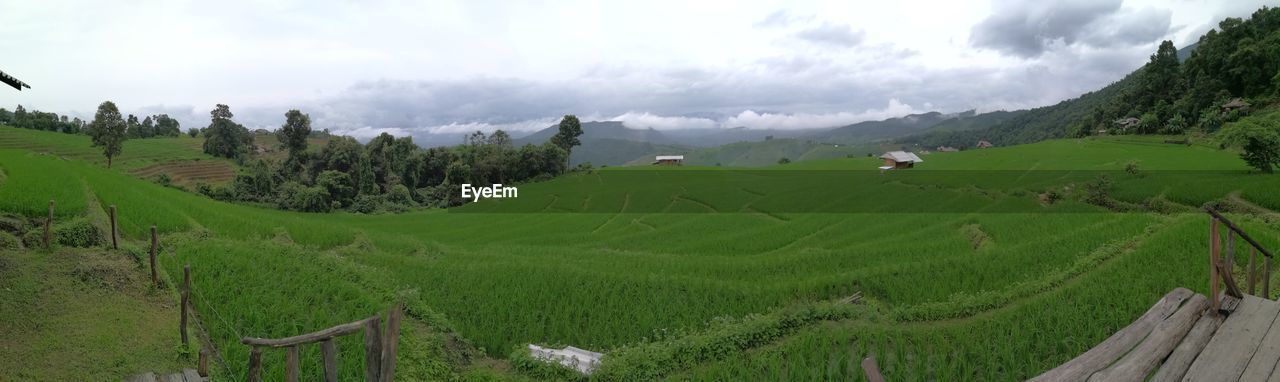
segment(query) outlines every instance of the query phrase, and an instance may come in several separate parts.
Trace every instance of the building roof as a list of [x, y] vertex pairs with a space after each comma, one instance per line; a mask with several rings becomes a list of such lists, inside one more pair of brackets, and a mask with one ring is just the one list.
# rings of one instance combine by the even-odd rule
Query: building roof
[[1226, 108], [1236, 108], [1247, 107], [1251, 105], [1249, 103], [1240, 98], [1235, 98], [1221, 107]]
[[993, 147], [993, 145], [989, 142], [985, 140], [980, 140], [977, 144], [976, 146], [979, 147]]
[[11, 86], [20, 91], [25, 87], [26, 88], [30, 89], [29, 85], [7, 74], [0, 70], [0, 81]]
[[905, 162], [920, 163], [924, 161], [921, 158], [914, 154], [909, 152], [901, 151], [892, 151], [884, 154], [879, 158], [883, 159], [887, 159], [892, 160], [895, 162]]
[[681, 155], [659, 155], [655, 157], [656, 162], [657, 161], [670, 160], [683, 160], [685, 156]]

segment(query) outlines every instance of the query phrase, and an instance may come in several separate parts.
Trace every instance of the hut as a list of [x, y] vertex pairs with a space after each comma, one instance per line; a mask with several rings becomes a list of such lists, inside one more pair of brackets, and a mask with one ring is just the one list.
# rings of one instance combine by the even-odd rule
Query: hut
[[924, 161], [921, 158], [912, 153], [904, 151], [890, 151], [879, 157], [883, 160], [884, 165], [880, 167], [881, 170], [898, 169], [913, 168], [915, 163], [920, 163]]
[[1247, 102], [1240, 98], [1236, 98], [1226, 103], [1221, 106], [1222, 113], [1226, 114], [1232, 111], [1236, 111], [1247, 112], [1251, 105]]
[[948, 146], [938, 146], [936, 149], [937, 152], [957, 152], [960, 151], [956, 148]]
[[1123, 132], [1135, 128], [1140, 125], [1141, 121], [1137, 118], [1130, 117], [1114, 120], [1112, 124], [1116, 125], [1119, 130]]
[[659, 165], [666, 165], [677, 166], [682, 165], [684, 159], [684, 155], [657, 155], [653, 164]]
[[985, 140], [980, 140], [976, 145], [976, 147], [980, 149], [985, 148], [990, 148], [995, 146], [989, 142]]

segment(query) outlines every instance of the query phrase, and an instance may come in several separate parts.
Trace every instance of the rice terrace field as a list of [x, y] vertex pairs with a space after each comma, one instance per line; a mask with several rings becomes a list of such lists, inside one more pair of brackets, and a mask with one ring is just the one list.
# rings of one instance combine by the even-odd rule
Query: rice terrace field
[[[149, 226], [160, 232], [162, 277], [169, 286], [180, 282], [183, 265], [191, 266], [199, 332], [216, 350], [214, 379], [243, 380], [249, 350], [240, 337], [287, 337], [363, 318], [401, 301], [407, 306], [396, 375], [406, 380], [572, 380], [584, 377], [529, 358], [525, 345], [574, 346], [607, 354], [593, 380], [847, 380], [863, 378], [858, 360], [873, 353], [892, 380], [1014, 380], [1032, 377], [1078, 355], [1126, 325], [1170, 289], [1182, 286], [1206, 293], [1207, 217], [1197, 209], [1208, 202], [1220, 205], [1266, 247], [1280, 247], [1275, 177], [1250, 173], [1234, 152], [1136, 137], [1053, 140], [1018, 146], [928, 155], [919, 173], [878, 174], [874, 157], [811, 161], [760, 169], [708, 168], [607, 168], [521, 186], [518, 199], [484, 201], [459, 208], [376, 215], [290, 212], [222, 202], [154, 182], [150, 170], [175, 163], [219, 163], [182, 138], [139, 141], [109, 171], [88, 151], [86, 137], [0, 127], [0, 212], [35, 219], [45, 215], [48, 199], [57, 200], [55, 227], [103, 226], [107, 206], [117, 206], [124, 252], [134, 254], [143, 270]], [[1071, 196], [1103, 173], [1113, 181], [1111, 210], [1068, 198], [1045, 203], [1049, 190]], [[339, 339], [342, 380], [358, 380], [363, 363], [359, 338]], [[319, 350], [303, 348], [303, 379], [319, 378]], [[264, 376], [282, 375], [283, 352], [266, 352]], [[1140, 163], [1143, 174], [1122, 171], [1129, 162]], [[0, 340], [17, 334], [0, 327]]]

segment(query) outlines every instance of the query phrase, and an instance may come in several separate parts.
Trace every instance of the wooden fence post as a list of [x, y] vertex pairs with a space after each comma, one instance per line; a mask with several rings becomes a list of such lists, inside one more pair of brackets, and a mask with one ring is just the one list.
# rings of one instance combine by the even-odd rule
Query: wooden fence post
[[1269, 257], [1264, 257], [1264, 265], [1262, 285], [1262, 291], [1264, 299], [1270, 300], [1269, 291], [1269, 284], [1271, 269], [1271, 264], [1270, 266], [1271, 258]]
[[202, 347], [199, 352], [198, 364], [197, 369], [197, 373], [202, 377], [209, 377], [209, 372], [208, 365], [209, 351]]
[[403, 308], [401, 304], [397, 304], [390, 309], [388, 313], [387, 332], [384, 333], [380, 379], [383, 382], [390, 382], [394, 380], [395, 369], [397, 357], [398, 338], [400, 322]]
[[1256, 290], [1255, 288], [1256, 278], [1256, 262], [1257, 252], [1254, 247], [1250, 246], [1249, 249], [1247, 282], [1248, 284], [1248, 292], [1250, 295], [1254, 295]]
[[381, 323], [380, 316], [376, 315], [366, 321], [364, 331], [365, 359], [365, 369], [364, 371], [366, 382], [378, 382], [382, 363], [381, 358], [382, 347], [381, 342]]
[[285, 380], [288, 382], [298, 382], [299, 378], [299, 345], [287, 347], [285, 373]]
[[109, 210], [111, 230], [111, 237], [112, 249], [118, 249], [118, 238], [117, 215], [117, 210], [115, 205], [110, 205]]
[[1219, 289], [1218, 261], [1219, 253], [1219, 244], [1218, 222], [1216, 218], [1211, 215], [1210, 240], [1210, 295], [1211, 311], [1216, 315], [1218, 314], [1220, 302]]
[[158, 282], [156, 258], [158, 249], [158, 243], [157, 230], [155, 225], [150, 226], [151, 244], [149, 254], [150, 267], [153, 286], [158, 288]]
[[262, 382], [261, 375], [261, 349], [256, 346], [252, 347], [249, 360], [247, 381], [252, 382]]
[[183, 285], [181, 295], [181, 307], [180, 332], [182, 344], [185, 348], [189, 343], [187, 331], [188, 312], [191, 278], [189, 265], [184, 265], [184, 274]]
[[46, 220], [44, 226], [44, 235], [43, 239], [46, 249], [51, 248], [51, 223], [54, 217], [55, 201], [51, 199], [48, 205], [48, 212]]
[[337, 382], [337, 354], [334, 342], [332, 338], [321, 341], [321, 348], [324, 373], [324, 380], [327, 382]]

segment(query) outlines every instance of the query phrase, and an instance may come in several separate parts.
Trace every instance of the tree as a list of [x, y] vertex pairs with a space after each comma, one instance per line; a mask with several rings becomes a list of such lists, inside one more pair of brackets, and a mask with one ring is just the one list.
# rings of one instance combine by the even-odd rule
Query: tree
[[781, 165], [792, 163], [790, 159], [786, 157], [781, 157], [783, 158], [779, 159], [777, 163]]
[[311, 132], [311, 122], [309, 115], [301, 113], [298, 109], [294, 109], [288, 111], [285, 115], [287, 120], [283, 124], [277, 137], [281, 143], [289, 152], [290, 157], [296, 157], [297, 154], [305, 150], [307, 145], [307, 138]]
[[230, 111], [228, 105], [218, 104], [211, 112], [211, 124], [204, 130], [205, 140], [203, 147], [203, 151], [208, 154], [228, 158], [236, 158], [243, 154], [252, 143], [252, 137], [246, 128], [231, 121], [233, 115]]
[[110, 101], [104, 101], [98, 108], [93, 121], [89, 125], [89, 130], [93, 146], [103, 148], [103, 153], [107, 160], [107, 168], [111, 167], [112, 159], [122, 152], [123, 143], [126, 138], [126, 132], [127, 126], [116, 105]]
[[126, 120], [126, 133], [128, 137], [133, 138], [143, 138], [140, 128], [141, 124], [138, 119], [135, 115], [129, 114]]
[[3, 108], [0, 108], [0, 125], [7, 124], [13, 124], [13, 113]]
[[181, 135], [180, 123], [166, 114], [159, 114], [155, 116], [154, 115], [155, 127], [154, 135], [159, 136], [176, 137]]
[[29, 128], [28, 121], [28, 114], [25, 108], [21, 105], [17, 105], [17, 106], [13, 113], [13, 125], [16, 127]]
[[550, 140], [551, 143], [560, 148], [566, 153], [564, 169], [568, 167], [569, 156], [572, 152], [572, 148], [581, 144], [579, 138], [583, 133], [579, 119], [574, 115], [565, 115], [559, 124], [559, 130]]
[[1242, 149], [1240, 157], [1252, 167], [1266, 173], [1274, 173], [1274, 168], [1280, 164], [1280, 114], [1273, 113], [1269, 117], [1247, 118], [1227, 125], [1218, 135], [1218, 139], [1223, 146], [1236, 146]]

